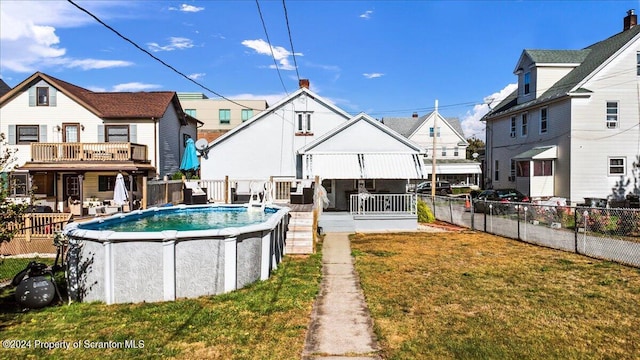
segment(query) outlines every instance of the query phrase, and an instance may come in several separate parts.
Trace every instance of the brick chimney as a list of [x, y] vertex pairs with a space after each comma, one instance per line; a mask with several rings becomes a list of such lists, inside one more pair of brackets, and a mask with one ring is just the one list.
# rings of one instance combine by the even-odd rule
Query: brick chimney
[[305, 88], [309, 89], [310, 84], [309, 79], [300, 79], [299, 82], [299, 87], [301, 88]]
[[624, 26], [623, 31], [629, 30], [630, 29], [637, 25], [637, 16], [635, 13], [634, 9], [631, 9], [627, 11], [627, 15], [624, 19]]
[[418, 118], [418, 114], [419, 113], [415, 112], [412, 114], [412, 118]]

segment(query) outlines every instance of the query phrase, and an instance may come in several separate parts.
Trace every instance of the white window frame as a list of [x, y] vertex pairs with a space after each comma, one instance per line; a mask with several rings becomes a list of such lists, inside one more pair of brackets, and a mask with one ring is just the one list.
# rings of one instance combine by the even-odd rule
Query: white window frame
[[516, 136], [516, 127], [517, 129], [516, 122], [516, 117], [512, 115], [511, 120], [510, 137], [513, 138], [517, 137]]
[[521, 114], [521, 123], [520, 136], [523, 137], [527, 137], [528, 135], [528, 112], [527, 114], [526, 112]]
[[606, 125], [607, 129], [614, 129], [618, 128], [619, 120], [619, 101], [607, 100], [606, 103]]
[[[433, 138], [434, 136], [434, 127], [430, 127], [429, 130], [429, 137]], [[441, 127], [437, 127], [437, 137], [441, 137]]]
[[296, 113], [296, 134], [301, 134], [312, 135], [312, 112], [308, 111], [301, 111]]
[[530, 78], [532, 73], [528, 72], [523, 75], [523, 87], [524, 95], [526, 95], [530, 94], [531, 80]]
[[[625, 176], [626, 174], [626, 157], [609, 157], [608, 160], [608, 176]], [[617, 160], [621, 160], [621, 164], [612, 164], [612, 162], [617, 161]], [[612, 169], [619, 169], [622, 171], [620, 172], [613, 172]]]
[[442, 147], [442, 151], [441, 155], [442, 154], [441, 156], [447, 156], [447, 147], [445, 146]]
[[539, 132], [540, 134], [544, 134], [548, 132], [548, 109], [549, 108], [545, 107], [540, 109], [540, 123]]
[[640, 51], [638, 51], [637, 54], [637, 75], [640, 76]]

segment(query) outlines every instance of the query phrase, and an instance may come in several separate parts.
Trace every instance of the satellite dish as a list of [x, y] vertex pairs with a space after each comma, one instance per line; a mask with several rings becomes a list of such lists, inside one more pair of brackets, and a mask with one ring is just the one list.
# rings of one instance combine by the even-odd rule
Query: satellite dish
[[208, 143], [208, 141], [207, 140], [203, 138], [204, 139], [200, 139], [195, 142], [195, 146], [197, 150], [203, 150], [207, 147]]
[[203, 139], [199, 139], [195, 142], [195, 146], [198, 151], [204, 159], [208, 159], [208, 142], [206, 139], [202, 138]]

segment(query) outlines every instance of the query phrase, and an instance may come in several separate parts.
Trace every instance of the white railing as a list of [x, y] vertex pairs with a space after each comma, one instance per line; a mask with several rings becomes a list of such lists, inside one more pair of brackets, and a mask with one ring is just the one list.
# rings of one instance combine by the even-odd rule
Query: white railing
[[198, 183], [199, 187], [206, 190], [207, 194], [207, 198], [209, 202], [225, 203], [229, 202], [230, 196], [230, 188], [226, 179], [220, 180], [199, 180]]
[[352, 194], [350, 197], [350, 213], [363, 215], [368, 214], [417, 214], [417, 207], [416, 196], [413, 194], [372, 194], [364, 193], [362, 194]]
[[296, 186], [296, 180], [293, 178], [273, 178], [273, 198], [275, 202], [282, 203], [290, 203], [291, 188]]

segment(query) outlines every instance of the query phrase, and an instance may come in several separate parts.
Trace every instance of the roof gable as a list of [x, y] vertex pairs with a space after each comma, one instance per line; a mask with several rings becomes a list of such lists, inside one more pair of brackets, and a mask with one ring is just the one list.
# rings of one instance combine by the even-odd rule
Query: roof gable
[[302, 154], [315, 151], [327, 151], [327, 148], [337, 152], [348, 151], [356, 151], [363, 152], [367, 147], [371, 147], [372, 151], [407, 152], [425, 153], [418, 145], [366, 114], [360, 113], [299, 150], [298, 153]]
[[[410, 140], [417, 132], [422, 130], [431, 120], [436, 112], [435, 111], [431, 113], [417, 118], [393, 118], [383, 119], [381, 122]], [[437, 113], [439, 121], [443, 122], [448, 127], [460, 138], [462, 142], [466, 142], [461, 124], [458, 118], [444, 118], [438, 113]]]
[[0, 98], [0, 105], [12, 99], [21, 92], [25, 91], [31, 86], [41, 80], [56, 88], [67, 96], [99, 117], [105, 119], [129, 119], [152, 118], [158, 119], [163, 117], [169, 106], [172, 102], [182, 123], [186, 124], [182, 109], [175, 92], [166, 91], [162, 92], [95, 92], [72, 84], [40, 72], [36, 72]]

